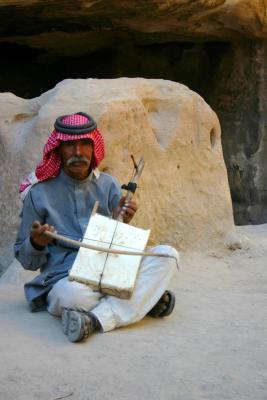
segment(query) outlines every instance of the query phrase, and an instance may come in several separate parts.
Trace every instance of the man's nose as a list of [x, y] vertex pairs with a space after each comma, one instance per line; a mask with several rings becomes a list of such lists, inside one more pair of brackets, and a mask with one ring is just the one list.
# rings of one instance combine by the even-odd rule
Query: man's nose
[[81, 145], [79, 142], [75, 144], [74, 151], [76, 156], [80, 156], [82, 154], [82, 150]]

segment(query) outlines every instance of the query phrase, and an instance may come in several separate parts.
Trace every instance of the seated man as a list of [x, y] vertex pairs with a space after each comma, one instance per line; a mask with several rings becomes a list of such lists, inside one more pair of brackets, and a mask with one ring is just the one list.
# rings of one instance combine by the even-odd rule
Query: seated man
[[84, 284], [68, 280], [68, 273], [74, 262], [78, 249], [71, 245], [44, 235], [45, 231], [57, 232], [77, 240], [83, 237], [91, 212], [96, 201], [99, 202], [98, 213], [116, 218], [121, 214], [125, 223], [129, 223], [137, 210], [136, 202], [132, 201], [125, 203], [125, 197], [121, 197], [121, 190], [116, 180], [106, 173], [102, 173], [96, 168], [104, 157], [104, 140], [93, 119], [85, 113], [80, 112], [72, 115], [60, 116], [55, 123], [55, 129], [50, 136], [44, 148], [43, 160], [21, 185], [20, 189], [24, 202], [21, 217], [21, 223], [14, 248], [15, 256], [25, 269], [34, 270], [40, 269], [41, 273], [25, 285], [25, 295], [32, 311], [46, 310], [53, 315], [61, 317], [64, 332], [72, 342], [80, 341], [97, 329], [104, 332], [139, 321], [146, 315], [157, 316], [165, 316], [170, 314], [174, 308], [175, 298], [172, 292], [165, 290], [177, 269], [178, 252], [169, 246], [157, 246], [151, 251], [156, 252], [168, 253], [171, 258], [143, 257], [133, 293], [130, 299], [126, 300], [96, 292]]

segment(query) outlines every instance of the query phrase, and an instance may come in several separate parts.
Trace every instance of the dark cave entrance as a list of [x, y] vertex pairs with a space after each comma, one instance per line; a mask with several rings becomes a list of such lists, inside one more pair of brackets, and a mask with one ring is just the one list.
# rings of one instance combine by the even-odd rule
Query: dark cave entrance
[[159, 43], [136, 45], [131, 44], [102, 47], [98, 50], [75, 56], [51, 55], [44, 50], [32, 48], [14, 43], [6, 43], [0, 44], [1, 57], [0, 64], [0, 92], [9, 91], [23, 98], [31, 98], [36, 97], [55, 86], [58, 82], [68, 78], [99, 78], [138, 77], [173, 80], [184, 84], [201, 95], [208, 103], [211, 96], [213, 87], [213, 78], [216, 74], [217, 69], [223, 56], [231, 46], [229, 43], [219, 42], [196, 43], [192, 42], [170, 42], [166, 43]]
[[[261, 50], [256, 44], [245, 41], [236, 43], [212, 41], [201, 42], [183, 41], [124, 40], [114, 37], [111, 42], [93, 46], [88, 45], [91, 51], [83, 51], [77, 54], [69, 48], [67, 55], [62, 52], [49, 52], [44, 48], [35, 48], [8, 42], [0, 44], [1, 57], [0, 64], [0, 92], [11, 92], [22, 98], [34, 98], [52, 88], [59, 82], [68, 78], [102, 78], [137, 77], [167, 79], [184, 84], [194, 91], [200, 94], [215, 111], [219, 117], [222, 129], [222, 143], [233, 202], [234, 214], [236, 224], [263, 223], [267, 222], [267, 201], [266, 190], [261, 188], [256, 181], [257, 167], [250, 161], [260, 148], [262, 133], [258, 123], [259, 109], [257, 102], [261, 75], [259, 66], [255, 60]], [[244, 156], [241, 161], [237, 156], [241, 151]], [[255, 78], [248, 81], [248, 77]]]

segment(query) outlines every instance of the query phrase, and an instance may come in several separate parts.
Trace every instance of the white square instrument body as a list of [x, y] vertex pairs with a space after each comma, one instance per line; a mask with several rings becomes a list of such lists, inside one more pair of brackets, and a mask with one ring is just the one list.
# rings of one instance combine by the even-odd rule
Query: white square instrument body
[[[100, 291], [103, 293], [126, 299], [130, 298], [134, 289], [135, 284], [142, 256], [118, 254], [113, 254], [80, 247], [74, 263], [69, 273], [69, 279], [77, 281], [86, 284], [96, 291]], [[137, 252], [144, 251], [150, 234], [150, 230], [144, 230], [95, 213], [90, 219], [83, 239], [83, 243], [100, 247], [128, 251], [135, 251]]]

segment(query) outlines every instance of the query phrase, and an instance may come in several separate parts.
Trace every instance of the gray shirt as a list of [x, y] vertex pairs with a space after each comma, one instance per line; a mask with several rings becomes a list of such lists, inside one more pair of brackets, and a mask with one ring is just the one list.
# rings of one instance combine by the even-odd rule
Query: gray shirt
[[82, 239], [84, 233], [95, 202], [99, 201], [98, 213], [107, 216], [111, 216], [121, 197], [121, 191], [118, 182], [112, 177], [105, 173], [100, 173], [98, 177], [92, 173], [83, 182], [67, 176], [62, 169], [58, 177], [39, 183], [32, 187], [25, 199], [21, 215], [21, 223], [14, 247], [15, 256], [25, 269], [36, 270], [40, 268], [41, 274], [31, 281], [25, 284], [25, 295], [32, 311], [36, 311], [46, 308], [46, 297], [53, 284], [67, 275], [75, 259], [78, 249], [60, 241], [53, 241], [41, 251], [34, 249], [29, 239], [29, 234], [33, 221], [37, 220], [54, 226], [58, 233], [77, 240]]

